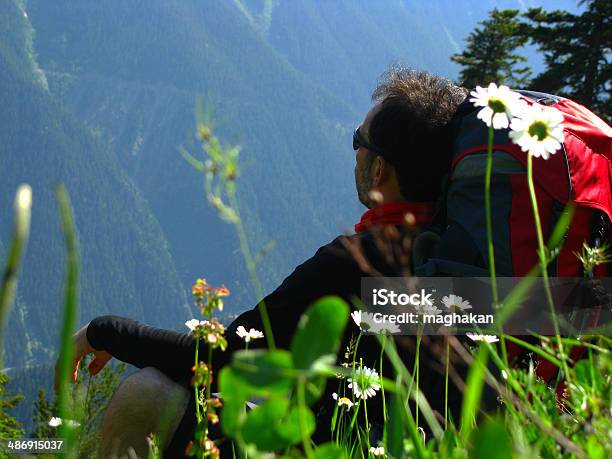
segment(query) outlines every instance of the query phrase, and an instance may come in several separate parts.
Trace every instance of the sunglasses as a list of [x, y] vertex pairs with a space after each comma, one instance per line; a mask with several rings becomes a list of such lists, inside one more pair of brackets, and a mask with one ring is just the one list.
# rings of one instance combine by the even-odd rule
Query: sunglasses
[[360, 132], [360, 128], [359, 127], [354, 131], [353, 136], [353, 148], [356, 152], [360, 147], [362, 147], [374, 153], [378, 154], [375, 148], [372, 147], [364, 138]]

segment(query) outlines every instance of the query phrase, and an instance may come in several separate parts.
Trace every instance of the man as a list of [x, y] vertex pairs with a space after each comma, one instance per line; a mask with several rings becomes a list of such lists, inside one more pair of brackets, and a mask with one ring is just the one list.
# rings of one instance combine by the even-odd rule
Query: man
[[[373, 94], [374, 104], [353, 136], [353, 147], [356, 153], [355, 176], [358, 199], [369, 209], [355, 227], [357, 235], [339, 237], [319, 249], [314, 256], [296, 268], [277, 289], [265, 298], [277, 347], [288, 348], [301, 314], [317, 299], [325, 295], [337, 295], [350, 302], [360, 295], [361, 278], [370, 275], [410, 275], [411, 260], [409, 251], [414, 228], [428, 224], [433, 217], [434, 205], [441, 192], [441, 184], [450, 167], [450, 141], [446, 127], [457, 107], [465, 98], [466, 92], [449, 81], [427, 73], [394, 68], [384, 74]], [[195, 347], [194, 336], [146, 326], [131, 320], [113, 316], [102, 316], [93, 320], [75, 334], [76, 346], [75, 372], [82, 357], [90, 353], [96, 356], [89, 368], [92, 374], [98, 373], [113, 356], [143, 369], [123, 382], [110, 404], [102, 424], [101, 457], [125, 453], [130, 445], [139, 456], [146, 456], [147, 446], [145, 438], [150, 431], [158, 431], [167, 458], [182, 455], [186, 444], [192, 437], [195, 421], [193, 391], [188, 389]], [[228, 350], [214, 354], [213, 366], [215, 373], [231, 359], [232, 351], [243, 349], [243, 341], [235, 334], [237, 327], [263, 329], [258, 308], [242, 313], [227, 329]], [[380, 351], [373, 340], [367, 340], [359, 347], [364, 349], [365, 362], [376, 359]], [[421, 382], [432, 390], [440, 385], [437, 377], [423, 375]], [[169, 421], [164, 427], [155, 424], [161, 417]], [[316, 437], [324, 440], [324, 435], [317, 431]], [[325, 406], [319, 411], [325, 419]], [[253, 343], [263, 346], [263, 339]]]

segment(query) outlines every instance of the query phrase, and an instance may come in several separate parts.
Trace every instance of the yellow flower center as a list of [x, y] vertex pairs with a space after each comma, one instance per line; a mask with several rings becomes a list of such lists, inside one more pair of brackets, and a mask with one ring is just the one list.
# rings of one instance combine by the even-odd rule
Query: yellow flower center
[[490, 98], [488, 101], [488, 106], [496, 113], [502, 113], [506, 111], [506, 106], [502, 100], [500, 99], [494, 98]]
[[534, 121], [529, 127], [528, 132], [530, 136], [535, 137], [540, 141], [541, 141], [548, 137], [549, 133], [548, 127], [546, 123], [542, 121]]

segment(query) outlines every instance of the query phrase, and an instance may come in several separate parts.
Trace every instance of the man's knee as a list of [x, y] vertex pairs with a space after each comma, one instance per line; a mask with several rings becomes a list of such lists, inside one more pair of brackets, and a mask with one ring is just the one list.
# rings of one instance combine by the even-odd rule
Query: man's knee
[[123, 380], [111, 400], [102, 421], [100, 442], [101, 446], [100, 453], [102, 457], [120, 456], [126, 454], [129, 447], [133, 447], [138, 456], [147, 456], [148, 445], [145, 437], [152, 432], [156, 433], [162, 448], [168, 444], [178, 426], [187, 406], [189, 395], [187, 388], [174, 382], [156, 368], [146, 367]]

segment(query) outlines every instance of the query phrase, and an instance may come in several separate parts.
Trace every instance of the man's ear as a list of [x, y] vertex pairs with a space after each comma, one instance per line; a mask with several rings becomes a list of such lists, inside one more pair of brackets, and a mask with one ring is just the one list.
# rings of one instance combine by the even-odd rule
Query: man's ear
[[373, 182], [372, 186], [377, 187], [383, 185], [388, 179], [391, 172], [390, 164], [385, 161], [382, 157], [377, 155], [375, 160], [372, 166], [373, 167], [372, 174]]
[[374, 158], [374, 162], [372, 162], [372, 168], [371, 172], [372, 180], [372, 187], [376, 187], [381, 184], [382, 170], [382, 158], [376, 154], [376, 158]]

